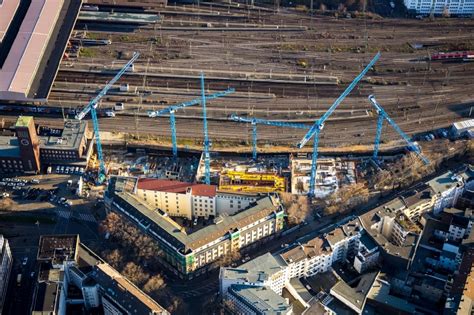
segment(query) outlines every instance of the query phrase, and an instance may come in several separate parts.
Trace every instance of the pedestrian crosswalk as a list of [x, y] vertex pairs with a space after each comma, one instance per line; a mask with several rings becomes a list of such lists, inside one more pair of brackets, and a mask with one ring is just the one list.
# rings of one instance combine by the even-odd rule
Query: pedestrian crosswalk
[[97, 222], [97, 221], [93, 215], [91, 214], [87, 214], [79, 213], [78, 215], [79, 219], [80, 219], [84, 221], [93, 222], [93, 223]]
[[57, 213], [58, 216], [62, 218], [68, 219], [72, 216], [72, 212], [68, 211], [58, 210]]
[[73, 213], [72, 211], [58, 210], [57, 213], [58, 216], [65, 219], [69, 219], [72, 217], [76, 218], [83, 221], [94, 222], [92, 223], [98, 222], [92, 214], [80, 213]]

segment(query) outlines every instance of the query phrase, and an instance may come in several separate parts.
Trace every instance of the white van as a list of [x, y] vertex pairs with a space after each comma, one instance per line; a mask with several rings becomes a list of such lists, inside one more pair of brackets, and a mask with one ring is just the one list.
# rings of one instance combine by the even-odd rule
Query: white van
[[114, 110], [117, 111], [121, 111], [125, 109], [124, 104], [123, 102], [117, 102], [115, 105]]

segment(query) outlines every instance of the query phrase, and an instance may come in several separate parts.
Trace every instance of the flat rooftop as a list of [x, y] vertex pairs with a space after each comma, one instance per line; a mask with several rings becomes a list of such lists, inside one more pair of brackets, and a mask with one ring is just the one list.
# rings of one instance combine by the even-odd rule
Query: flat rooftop
[[64, 125], [64, 128], [60, 136], [40, 136], [40, 148], [49, 149], [79, 149], [83, 138], [87, 130], [87, 121], [67, 120]]
[[32, 311], [31, 315], [49, 314], [53, 314], [58, 311], [59, 303], [59, 298], [60, 294], [59, 290], [60, 288], [60, 284], [52, 282], [39, 282], [37, 290], [36, 297]]
[[20, 158], [20, 150], [19, 143], [17, 137], [7, 136], [0, 136], [0, 157], [19, 158]]
[[33, 117], [31, 116], [19, 116], [15, 124], [15, 128], [18, 127], [28, 127], [31, 122], [33, 121]]
[[54, 260], [59, 259], [63, 260], [68, 259], [74, 259], [79, 242], [79, 235], [43, 235], [40, 237], [38, 253], [37, 260]]
[[256, 283], [265, 281], [270, 277], [280, 271], [287, 266], [285, 262], [279, 256], [274, 256], [269, 253], [265, 254], [257, 257], [235, 268], [221, 268], [221, 277], [228, 279], [238, 279], [247, 282]]
[[293, 308], [286, 301], [284, 298], [279, 295], [269, 288], [265, 287], [253, 287], [245, 285], [231, 285], [229, 291], [239, 299], [244, 301], [251, 305], [254, 309], [258, 310], [262, 314], [276, 314], [286, 314]]
[[0, 30], [6, 30], [3, 37], [0, 59], [0, 99], [14, 101], [46, 100], [55, 77], [68, 40], [77, 17], [82, 0], [30, 0], [29, 5], [25, 8], [25, 1], [13, 0], [5, 0], [5, 3], [18, 1], [19, 5], [12, 20], [11, 15], [12, 8], [15, 4], [11, 3], [8, 10], [3, 11], [3, 4], [0, 8], [2, 19], [5, 14], [8, 20], [0, 23]]

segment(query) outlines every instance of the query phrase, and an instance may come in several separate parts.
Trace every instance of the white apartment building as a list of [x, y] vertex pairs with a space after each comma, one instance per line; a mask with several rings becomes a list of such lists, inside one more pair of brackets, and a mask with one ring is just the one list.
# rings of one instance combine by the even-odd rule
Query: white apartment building
[[359, 248], [357, 253], [354, 259], [354, 265], [353, 263], [354, 268], [357, 272], [361, 274], [370, 268], [376, 265], [379, 261], [380, 253], [378, 249], [378, 246], [372, 238], [368, 234], [364, 232], [360, 237]]
[[289, 278], [298, 278], [311, 276], [318, 273], [322, 273], [329, 270], [333, 261], [333, 252], [327, 241], [319, 236], [303, 244], [298, 245], [284, 252], [280, 255], [286, 263], [288, 267], [288, 274]]
[[464, 190], [466, 180], [472, 175], [469, 169], [459, 174], [456, 174], [450, 171], [447, 172], [427, 182], [426, 184], [429, 185], [435, 194], [434, 199], [433, 210], [436, 215], [440, 213], [444, 209], [449, 207], [453, 207], [456, 203], [458, 199], [462, 194]]
[[354, 257], [359, 246], [359, 239], [361, 235], [360, 232], [362, 229], [358, 219], [356, 219], [347, 223], [340, 227], [333, 230], [325, 235], [325, 237], [329, 244], [333, 252], [332, 263], [339, 262], [339, 261], [343, 262], [349, 257]]
[[226, 298], [228, 290], [231, 285], [242, 285], [268, 287], [276, 293], [276, 294], [281, 295], [284, 287], [289, 280], [288, 269], [286, 264], [280, 257], [271, 255], [270, 253], [266, 253], [236, 268], [221, 268], [219, 277], [220, 287], [220, 295]]
[[432, 13], [438, 15], [440, 15], [444, 13], [448, 13], [452, 15], [470, 15], [474, 14], [474, 0], [404, 0], [404, 4], [409, 11], [415, 12], [418, 14], [427, 15]]
[[285, 250], [280, 256], [286, 263], [288, 267], [288, 275], [290, 279], [295, 278], [308, 277], [318, 273], [322, 273], [328, 271], [334, 262], [345, 261], [348, 257], [356, 255], [359, 248], [359, 240], [362, 230], [357, 218], [340, 227], [338, 227], [321, 237], [316, 237], [307, 242]]
[[4, 236], [0, 234], [0, 315], [2, 311], [8, 286], [9, 279], [12, 266], [12, 256], [8, 241]]
[[211, 185], [189, 183], [171, 180], [148, 178], [142, 178], [137, 181], [136, 195], [152, 207], [157, 208], [165, 212], [171, 216], [190, 218], [202, 217], [206, 218], [223, 213], [230, 215], [247, 208], [258, 199], [258, 195], [249, 195], [226, 193], [217, 193], [217, 186]]

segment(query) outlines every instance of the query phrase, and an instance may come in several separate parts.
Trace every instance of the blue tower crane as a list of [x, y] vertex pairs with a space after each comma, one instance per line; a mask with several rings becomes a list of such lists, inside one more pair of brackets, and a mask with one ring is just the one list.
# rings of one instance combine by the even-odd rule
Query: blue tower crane
[[[172, 148], [173, 158], [177, 159], [177, 142], [176, 127], [176, 123], [175, 112], [180, 109], [200, 104], [203, 98], [199, 98], [193, 100], [177, 104], [160, 110], [154, 111], [148, 111], [147, 113], [149, 117], [157, 117], [162, 115], [169, 114], [171, 130], [172, 142]], [[235, 89], [231, 88], [224, 91], [220, 92], [214, 94], [206, 95], [206, 99], [210, 100], [225, 96], [235, 92]]]
[[84, 108], [74, 117], [78, 120], [82, 120], [90, 111], [93, 123], [93, 127], [94, 131], [97, 149], [97, 154], [99, 162], [99, 168], [97, 182], [100, 184], [105, 180], [106, 176], [106, 172], [105, 163], [103, 159], [103, 155], [99, 131], [99, 126], [96, 109], [99, 101], [102, 97], [106, 95], [109, 90], [121, 77], [131, 66], [138, 58], [140, 54], [136, 52], [134, 52], [133, 56], [119, 72], [115, 75], [113, 79], [106, 84], [106, 85], [96, 97], [90, 101], [88, 105]]
[[252, 154], [253, 159], [256, 160], [257, 158], [257, 124], [261, 124], [266, 125], [280, 127], [286, 127], [298, 129], [309, 129], [311, 126], [299, 123], [293, 123], [278, 121], [274, 121], [266, 120], [255, 118], [248, 118], [237, 116], [236, 114], [232, 114], [229, 119], [237, 122], [250, 123], [253, 129], [252, 138], [253, 147]]
[[210, 147], [211, 145], [208, 134], [207, 116], [206, 101], [205, 88], [204, 79], [204, 75], [205, 74], [201, 73], [201, 102], [203, 114], [203, 120], [204, 142], [204, 152], [205, 174], [205, 183], [210, 186]]
[[317, 161], [319, 138], [319, 135], [324, 126], [325, 122], [338, 106], [353, 89], [380, 57], [380, 53], [379, 51], [363, 70], [351, 83], [339, 97], [335, 101], [328, 110], [324, 113], [322, 117], [317, 120], [303, 138], [297, 145], [298, 148], [303, 148], [306, 143], [314, 136], [313, 143], [312, 163], [311, 170], [309, 195], [314, 197], [315, 181], [316, 179]]
[[388, 115], [381, 105], [376, 101], [375, 96], [371, 95], [368, 98], [374, 107], [378, 115], [377, 124], [376, 135], [375, 139], [373, 157], [375, 161], [377, 161], [383, 124], [384, 120], [386, 120], [392, 126], [408, 145], [409, 149], [417, 154], [417, 155], [425, 164], [429, 164], [429, 160], [421, 154], [421, 151], [418, 145], [412, 142], [410, 139], [399, 127]]

